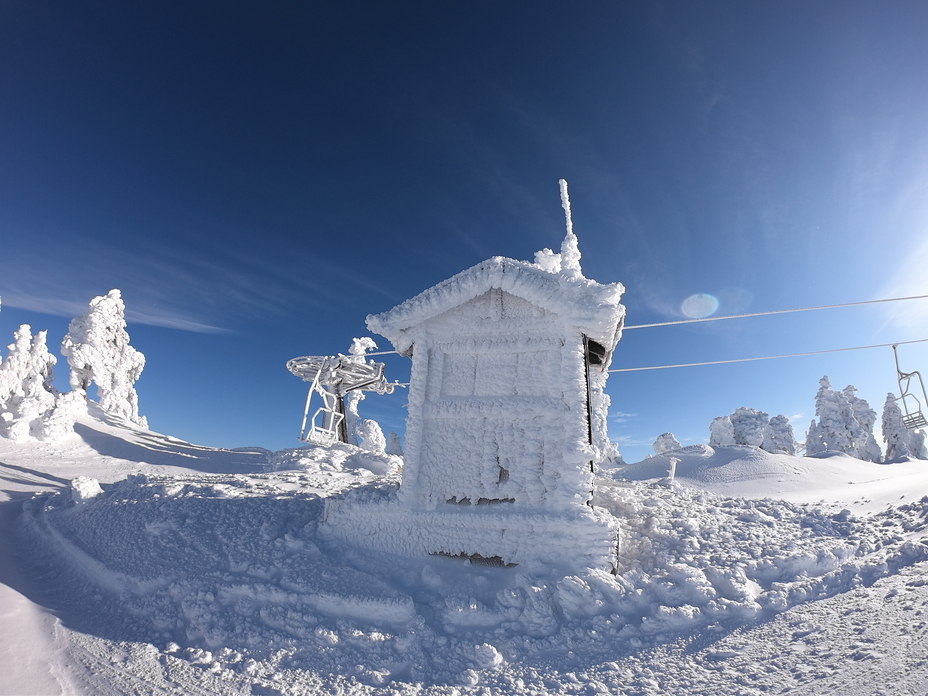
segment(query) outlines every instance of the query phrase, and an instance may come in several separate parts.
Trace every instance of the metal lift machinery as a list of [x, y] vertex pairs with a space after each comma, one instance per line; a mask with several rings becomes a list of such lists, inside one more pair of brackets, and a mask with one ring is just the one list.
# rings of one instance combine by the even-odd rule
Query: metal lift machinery
[[[299, 440], [322, 446], [329, 446], [336, 442], [348, 443], [348, 436], [345, 418], [344, 396], [349, 392], [358, 390], [371, 391], [381, 394], [392, 394], [397, 384], [387, 382], [384, 376], [384, 364], [366, 360], [361, 356], [338, 355], [334, 356], [304, 356], [291, 359], [287, 364], [288, 370], [305, 381], [311, 383], [306, 402]], [[323, 404], [309, 417], [310, 409], [313, 393], [319, 394]]]
[[[899, 365], [897, 346], [894, 343], [893, 347], [897, 372], [897, 376], [901, 395], [896, 400], [901, 403], [903, 414], [903, 423], [908, 430], [915, 430], [928, 426], [928, 422], [922, 412], [922, 404], [928, 402], [922, 377], [918, 371], [908, 372], [903, 372]], [[916, 376], [922, 393], [922, 401], [911, 390], [911, 380]]]

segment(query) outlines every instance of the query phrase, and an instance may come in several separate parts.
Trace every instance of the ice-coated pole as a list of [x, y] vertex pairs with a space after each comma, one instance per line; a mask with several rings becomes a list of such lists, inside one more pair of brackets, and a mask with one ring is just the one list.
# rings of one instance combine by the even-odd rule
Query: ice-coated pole
[[567, 181], [564, 179], [559, 179], [560, 193], [562, 206], [565, 212], [566, 222], [566, 226], [568, 235], [573, 234], [571, 211], [569, 198]]

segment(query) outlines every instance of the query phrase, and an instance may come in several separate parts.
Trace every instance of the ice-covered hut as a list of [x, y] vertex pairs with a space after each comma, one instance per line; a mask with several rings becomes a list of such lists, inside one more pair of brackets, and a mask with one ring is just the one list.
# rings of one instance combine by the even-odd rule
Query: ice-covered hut
[[559, 255], [543, 249], [532, 263], [494, 256], [384, 313], [367, 317], [367, 327], [389, 339], [399, 353], [412, 358], [404, 466], [396, 501], [386, 505], [333, 501], [325, 513], [330, 533], [357, 543], [415, 555], [426, 553], [496, 560], [505, 563], [575, 559], [606, 567], [616, 552], [614, 520], [590, 506], [594, 467], [610, 450], [606, 429], [608, 398], [603, 391], [612, 352], [619, 340], [624, 317], [621, 283], [600, 284], [581, 275], [576, 238], [570, 230]]

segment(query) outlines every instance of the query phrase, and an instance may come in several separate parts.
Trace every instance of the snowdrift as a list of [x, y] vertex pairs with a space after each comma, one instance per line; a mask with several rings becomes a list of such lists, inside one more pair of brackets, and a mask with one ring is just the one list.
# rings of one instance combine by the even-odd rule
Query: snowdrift
[[[94, 490], [84, 480], [73, 487], [93, 494], [76, 496], [67, 485], [27, 501], [16, 529], [20, 548], [27, 549], [33, 580], [69, 629], [73, 647], [89, 667], [80, 677], [83, 690], [106, 694], [125, 693], [128, 681], [199, 693], [455, 693], [454, 689], [489, 687], [493, 693], [727, 693], [721, 664], [738, 661], [745, 648], [729, 649], [742, 631], [780, 631], [779, 643], [799, 640], [794, 618], [807, 606], [839, 613], [883, 583], [917, 592], [923, 606], [928, 500], [909, 491], [908, 502], [865, 513], [863, 502], [854, 509], [784, 500], [781, 492], [811, 499], [825, 491], [861, 488], [850, 480], [882, 470], [885, 482], [894, 481], [893, 468], [837, 457], [806, 459], [764, 453], [751, 447], [690, 447], [624, 467], [597, 481], [594, 504], [617, 519], [622, 534], [618, 573], [537, 567], [493, 568], [441, 557], [409, 559], [318, 537], [317, 530], [327, 499], [345, 492], [374, 499], [392, 496], [398, 484], [393, 459], [372, 464], [361, 451], [348, 445], [332, 450], [302, 448], [277, 454], [238, 453], [264, 462], [247, 473], [208, 473], [139, 463], [136, 474]], [[196, 447], [139, 430], [100, 424], [88, 438], [128, 454], [150, 453], [175, 463]], [[794, 676], [770, 674], [755, 668], [756, 683], [796, 686]], [[3, 442], [4, 465], [27, 461], [25, 451]], [[233, 451], [212, 451], [211, 469], [226, 457], [231, 467], [243, 467]], [[928, 679], [928, 667], [907, 665], [906, 679]], [[671, 456], [679, 459], [675, 484], [664, 480]], [[124, 462], [93, 453], [95, 466]], [[811, 640], [825, 629], [818, 623], [800, 638]], [[672, 655], [686, 670], [665, 669]], [[833, 648], [835, 662], [851, 652]], [[135, 693], [161, 693], [151, 686]]]

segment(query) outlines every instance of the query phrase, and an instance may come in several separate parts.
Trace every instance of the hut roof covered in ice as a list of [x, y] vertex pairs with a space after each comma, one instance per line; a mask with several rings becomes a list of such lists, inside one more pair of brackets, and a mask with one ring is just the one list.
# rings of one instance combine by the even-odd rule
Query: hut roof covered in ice
[[[611, 349], [619, 338], [617, 332], [624, 317], [624, 307], [619, 303], [624, 289], [621, 283], [600, 284], [579, 274], [573, 275], [557, 269], [557, 265], [525, 262], [497, 256], [476, 265], [430, 288], [386, 312], [368, 317], [367, 322], [369, 329], [388, 338], [401, 353], [408, 353], [414, 341], [409, 329], [495, 289], [511, 294], [555, 315], [578, 332]], [[544, 250], [536, 258], [545, 259]]]

